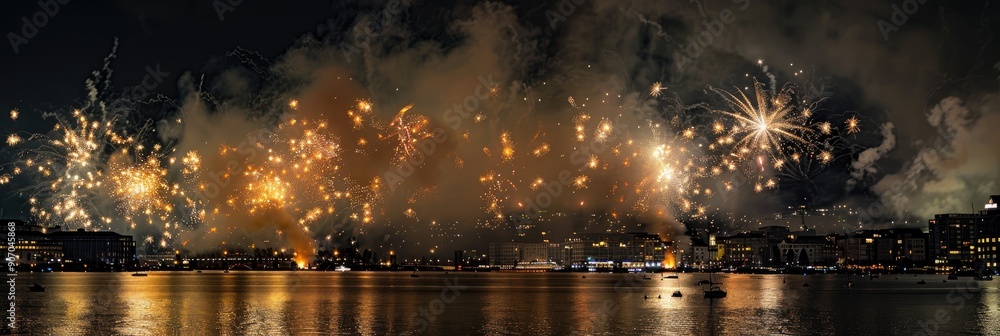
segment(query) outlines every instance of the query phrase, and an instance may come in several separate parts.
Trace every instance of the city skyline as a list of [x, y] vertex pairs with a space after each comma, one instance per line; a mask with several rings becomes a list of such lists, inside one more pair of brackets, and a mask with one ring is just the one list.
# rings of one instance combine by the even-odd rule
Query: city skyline
[[[897, 31], [857, 20], [856, 12], [897, 15], [892, 7], [796, 8], [804, 16], [828, 9], [843, 16], [842, 27], [864, 26], [873, 33], [858, 39], [770, 34], [770, 8], [743, 1], [713, 3], [706, 9], [726, 16], [700, 16], [680, 5], [565, 6], [542, 10], [516, 2], [498, 7], [464, 2], [453, 11], [469, 17], [430, 25], [422, 18], [435, 7], [407, 0], [382, 3], [342, 4], [306, 10], [314, 20], [293, 20], [284, 28], [216, 31], [212, 27], [244, 27], [250, 17], [289, 9], [260, 5], [159, 8], [154, 5], [120, 4], [120, 10], [137, 15], [105, 20], [93, 28], [115, 34], [67, 44], [87, 53], [51, 68], [75, 77], [58, 81], [59, 90], [39, 90], [44, 84], [25, 71], [49, 73], [32, 55], [51, 55], [73, 21], [85, 13], [102, 17], [94, 5], [59, 5], [66, 11], [50, 14], [37, 4], [7, 11], [20, 29], [11, 29], [9, 56], [21, 60], [2, 90], [0, 108], [10, 112], [4, 117], [3, 214], [69, 228], [113, 229], [140, 237], [140, 250], [211, 249], [223, 242], [250, 245], [267, 240], [305, 251], [328, 239], [343, 243], [352, 236], [383, 249], [418, 252], [472, 239], [503, 239], [542, 225], [543, 213], [612, 217], [602, 229], [577, 218], [538, 230], [556, 236], [644, 223], [646, 230], [672, 236], [725, 221], [730, 225], [791, 206], [852, 209], [862, 227], [922, 222], [936, 211], [959, 211], [996, 187], [990, 133], [983, 128], [996, 114], [988, 108], [995, 93], [989, 58], [997, 51], [989, 44], [979, 53], [937, 52], [938, 63], [905, 57], [925, 43], [911, 40], [935, 21], [918, 15]], [[985, 74], [948, 81], [947, 75], [931, 80], [815, 52], [833, 46], [849, 49], [853, 43], [870, 54], [891, 57], [919, 72], [955, 73], [954, 68]], [[602, 48], [586, 48], [588, 23], [604, 15], [615, 15], [614, 26], [634, 40], [624, 45], [601, 33]], [[169, 26], [168, 16], [198, 13], [193, 24], [213, 33], [203, 36]], [[776, 51], [797, 44], [818, 47], [798, 55]], [[172, 43], [195, 46], [183, 52], [154, 41], [181, 38]], [[929, 92], [924, 106], [914, 106], [913, 91]], [[955, 44], [972, 51], [967, 32]], [[743, 48], [752, 40], [775, 51]], [[886, 86], [897, 78], [921, 85]], [[884, 74], [885, 79], [873, 81], [859, 72]], [[954, 6], [955, 16], [967, 15], [967, 8]], [[564, 48], [531, 48], [541, 42]], [[157, 50], [156, 56], [144, 55], [138, 48]], [[930, 91], [931, 83], [952, 83]]]
[[910, 0], [816, 2], [733, 0], [652, 1], [632, 0], [315, 0], [290, 3], [246, 1], [29, 0], [0, 2], [0, 180], [0, 219], [5, 225], [6, 297], [0, 334], [328, 334], [387, 335], [876, 334], [988, 334], [1000, 329], [1000, 252], [1000, 132], [991, 129], [1000, 123], [1000, 8], [988, 0], [945, 2]]

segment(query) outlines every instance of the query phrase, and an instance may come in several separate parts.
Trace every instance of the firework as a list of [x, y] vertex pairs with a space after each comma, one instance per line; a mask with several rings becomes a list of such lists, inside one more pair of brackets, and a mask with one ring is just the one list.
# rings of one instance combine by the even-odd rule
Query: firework
[[851, 134], [860, 132], [860, 127], [858, 119], [855, 117], [850, 117], [845, 123], [847, 133]]
[[725, 100], [734, 111], [714, 110], [734, 119], [737, 123], [732, 135], [739, 138], [735, 146], [741, 150], [745, 149], [753, 153], [765, 153], [772, 157], [783, 156], [782, 152], [789, 143], [801, 145], [809, 145], [809, 141], [804, 138], [813, 130], [802, 125], [806, 122], [803, 114], [796, 114], [796, 110], [793, 87], [789, 86], [784, 87], [776, 94], [766, 90], [762, 83], [754, 81], [754, 89], [756, 96], [756, 105], [743, 92], [738, 90], [739, 96], [724, 91], [716, 90]]
[[19, 136], [15, 134], [12, 134], [7, 136], [6, 142], [8, 146], [15, 146], [22, 142], [22, 140]]
[[650, 97], [659, 97], [665, 89], [661, 84], [660, 82], [654, 82], [650, 88], [649, 93]]

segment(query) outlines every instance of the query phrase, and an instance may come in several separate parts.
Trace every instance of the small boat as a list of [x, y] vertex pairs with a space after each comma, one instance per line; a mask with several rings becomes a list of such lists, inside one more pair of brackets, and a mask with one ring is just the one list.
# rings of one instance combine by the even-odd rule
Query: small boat
[[947, 278], [947, 280], [958, 280], [958, 276], [955, 274], [950, 274]]
[[[709, 299], [718, 298], [724, 298], [727, 296], [727, 292], [723, 291], [720, 286], [711, 286], [709, 290], [704, 290], [704, 298], [711, 298]], [[710, 276], [706, 283], [711, 284], [717, 284], [711, 281], [711, 277], [712, 279], [712, 275], [710, 272]]]
[[854, 283], [853, 281], [849, 281], [846, 286], [848, 288], [853, 288], [855, 284]]
[[651, 280], [651, 278], [647, 276], [644, 276], [643, 279], [646, 280]]
[[202, 273], [202, 271], [201, 270], [197, 270], [196, 274], [197, 273]]
[[36, 283], [29, 287], [29, 292], [43, 292], [45, 291], [45, 287], [42, 286]]
[[415, 278], [419, 277], [419, 276], [416, 272], [415, 270], [410, 276], [410, 277]]
[[679, 276], [677, 275], [668, 275], [670, 276], [666, 276], [665, 278], [670, 279], [679, 279]]
[[682, 293], [680, 291], [676, 291], [672, 293], [671, 297], [682, 297]]
[[810, 284], [809, 283], [805, 283], [804, 282], [803, 287], [810, 287]]
[[585, 279], [586, 279], [586, 276], [585, 275], [580, 278]]
[[926, 281], [922, 280], [921, 280], [916, 283], [920, 285], [926, 284]]
[[727, 292], [723, 291], [720, 287], [716, 286], [712, 286], [709, 290], [704, 291], [704, 298], [724, 298], [727, 296]]
[[712, 284], [712, 282], [710, 280], [704, 279], [696, 283], [699, 285], [705, 285]]
[[222, 272], [226, 274], [230, 273], [231, 272], [227, 269]]
[[975, 278], [976, 281], [992, 281], [994, 276], [986, 274], [988, 275], [977, 275]]
[[343, 265], [341, 265], [337, 267], [336, 266], [335, 271], [340, 272], [346, 272], [351, 270], [351, 269]]
[[132, 276], [148, 276], [148, 274], [144, 272], [136, 272], [131, 275]]

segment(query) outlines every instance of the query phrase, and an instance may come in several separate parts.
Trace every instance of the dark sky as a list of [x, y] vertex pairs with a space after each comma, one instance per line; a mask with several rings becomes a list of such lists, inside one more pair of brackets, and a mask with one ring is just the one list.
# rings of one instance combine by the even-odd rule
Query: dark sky
[[[750, 85], [749, 74], [768, 86], [773, 75], [777, 83], [796, 82], [801, 92], [816, 91], [808, 98], [823, 98], [816, 107], [837, 127], [851, 115], [860, 119], [862, 132], [834, 140], [836, 159], [831, 165], [812, 166], [779, 179], [779, 187], [759, 195], [744, 188], [739, 206], [717, 199], [705, 202], [708, 206], [766, 213], [806, 198], [813, 207], [849, 204], [868, 209], [878, 221], [924, 217], [937, 212], [962, 211], [1000, 189], [1000, 142], [988, 126], [998, 120], [1000, 49], [995, 42], [1000, 8], [989, 1], [944, 2], [940, 1], [703, 1], [682, 2], [554, 1], [445, 2], [403, 1], [400, 14], [390, 15], [366, 54], [348, 63], [343, 57], [342, 42], [352, 42], [352, 29], [394, 2], [303, 1], [292, 4], [245, 0], [232, 7], [223, 1], [69, 1], [50, 17], [36, 1], [10, 1], [0, 4], [0, 26], [8, 39], [0, 51], [0, 134], [46, 133], [53, 121], [41, 119], [41, 112], [67, 113], [87, 100], [85, 80], [101, 67], [117, 38], [118, 48], [111, 66], [113, 91], [120, 93], [139, 85], [152, 67], [168, 74], [151, 91], [171, 102], [140, 106], [132, 117], [156, 121], [188, 109], [189, 83], [208, 82], [219, 98], [238, 105], [244, 86], [256, 96], [266, 91], [284, 97], [313, 92], [293, 83], [322, 88], [323, 69], [337, 68], [363, 82], [357, 87], [391, 115], [408, 101], [433, 117], [470, 93], [470, 89], [451, 87], [450, 78], [467, 78], [456, 82], [474, 85], [481, 74], [495, 74], [500, 85], [510, 94], [529, 87], [548, 99], [532, 106], [536, 114], [507, 128], [523, 128], [534, 120], [554, 121], [567, 109], [566, 98], [592, 92], [645, 93], [653, 82], [665, 83], [670, 99], [653, 110], [662, 115], [681, 114], [703, 127], [712, 117], [697, 106], [724, 107], [708, 87], [728, 89]], [[243, 82], [224, 79], [249, 71], [233, 50], [244, 50], [261, 55], [272, 76]], [[25, 216], [25, 195], [11, 192], [29, 181], [17, 180], [3, 187], [5, 216]], [[48, 20], [26, 44], [10, 45], [11, 34], [22, 35], [22, 16]], [[6, 147], [0, 154], [6, 170], [16, 158], [14, 151]], [[575, 78], [588, 78], [588, 82], [552, 88], [550, 84]], [[692, 46], [703, 33], [713, 35], [706, 46]], [[15, 123], [6, 117], [12, 108], [22, 113]], [[717, 25], [724, 13], [732, 14], [733, 23]], [[174, 140], [178, 148], [192, 148], [182, 139]], [[453, 189], [447, 179], [434, 182]], [[524, 109], [518, 104], [496, 109]]]

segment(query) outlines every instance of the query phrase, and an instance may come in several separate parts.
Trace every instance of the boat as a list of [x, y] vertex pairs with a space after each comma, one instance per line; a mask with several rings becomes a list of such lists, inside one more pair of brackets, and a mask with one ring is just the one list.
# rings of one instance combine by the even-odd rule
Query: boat
[[416, 269], [410, 276], [410, 277], [415, 278], [419, 277], [420, 276], [416, 273]]
[[704, 279], [697, 282], [697, 285], [703, 285], [712, 284], [712, 282], [710, 280]]
[[947, 278], [947, 280], [958, 280], [958, 276], [955, 274], [950, 274]]
[[923, 280], [921, 280], [916, 283], [920, 285], [926, 284], [927, 283]]
[[708, 290], [704, 291], [704, 298], [724, 298], [727, 296], [727, 292], [723, 291], [719, 286], [713, 286]]
[[132, 276], [148, 276], [148, 274], [144, 272], [136, 272], [131, 275]]
[[231, 272], [227, 269], [222, 272], [226, 274], [230, 273]]
[[29, 287], [29, 292], [43, 292], [45, 291], [45, 287], [36, 283]]
[[336, 266], [335, 271], [340, 272], [346, 272], [351, 270], [351, 269], [343, 265], [341, 265], [337, 267]]
[[665, 277], [665, 278], [670, 279], [679, 279], [679, 276], [675, 274], [676, 275], [670, 275]]
[[984, 275], [977, 275], [975, 278], [976, 281], [991, 281], [993, 280], [993, 276], [988, 274]]
[[[718, 298], [724, 298], [727, 296], [727, 292], [723, 291], [720, 286], [711, 286], [709, 289], [704, 291], [704, 298], [711, 298], [709, 299]], [[712, 275], [710, 272], [710, 276], [707, 284], [712, 285], [717, 284], [711, 281], [711, 277], [712, 279]]]
[[682, 297], [682, 293], [680, 291], [676, 291], [672, 293], [671, 297]]

